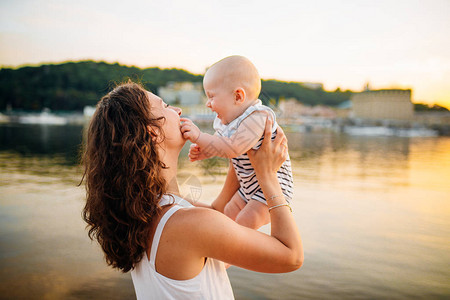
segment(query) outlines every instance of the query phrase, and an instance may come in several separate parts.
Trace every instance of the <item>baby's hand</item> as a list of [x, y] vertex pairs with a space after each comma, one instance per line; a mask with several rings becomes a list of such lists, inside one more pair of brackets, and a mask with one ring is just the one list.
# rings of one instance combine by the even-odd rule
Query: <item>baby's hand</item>
[[209, 158], [210, 156], [203, 152], [200, 147], [196, 144], [192, 144], [190, 147], [189, 153], [188, 155], [191, 162], [197, 161]]
[[182, 134], [185, 139], [189, 139], [191, 142], [195, 143], [200, 135], [201, 131], [199, 129], [190, 119], [184, 118], [179, 118], [181, 119], [179, 120], [183, 122], [181, 125], [180, 129]]

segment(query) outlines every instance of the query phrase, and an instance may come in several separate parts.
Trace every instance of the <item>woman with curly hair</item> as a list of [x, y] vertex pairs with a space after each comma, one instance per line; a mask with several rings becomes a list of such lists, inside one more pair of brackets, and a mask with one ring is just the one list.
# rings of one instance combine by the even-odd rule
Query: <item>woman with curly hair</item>
[[101, 99], [88, 129], [84, 159], [87, 201], [83, 211], [83, 218], [88, 224], [90, 238], [98, 241], [104, 252], [107, 264], [124, 272], [131, 271], [133, 282], [138, 299], [234, 299], [232, 290], [223, 262], [258, 272], [276, 273], [289, 272], [298, 269], [303, 261], [303, 250], [298, 230], [277, 179], [277, 171], [287, 156], [286, 138], [281, 129], [274, 141], [270, 139], [271, 121], [267, 120], [264, 143], [259, 150], [248, 152], [258, 180], [268, 201], [271, 220], [271, 236], [239, 225], [223, 214], [223, 209], [239, 186], [234, 172], [229, 172], [222, 191], [210, 206], [195, 207], [180, 197], [176, 179], [178, 158], [185, 141], [180, 130], [181, 109], [167, 105], [161, 98], [147, 91], [139, 84], [128, 82], [117, 87]]

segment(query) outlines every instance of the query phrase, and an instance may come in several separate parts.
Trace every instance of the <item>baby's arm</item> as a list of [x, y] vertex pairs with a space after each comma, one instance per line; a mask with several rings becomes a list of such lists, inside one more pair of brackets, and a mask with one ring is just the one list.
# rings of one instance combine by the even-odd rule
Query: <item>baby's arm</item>
[[267, 113], [263, 111], [258, 111], [253, 113], [244, 120], [243, 120], [235, 134], [231, 138], [203, 133], [189, 119], [181, 118], [184, 123], [181, 126], [181, 131], [184, 137], [189, 139], [193, 142], [196, 143], [207, 156], [218, 156], [228, 158], [233, 158], [245, 153], [255, 145], [261, 137], [264, 131], [265, 123], [267, 117]]
[[220, 212], [224, 213], [225, 206], [230, 202], [233, 196], [237, 191], [239, 189], [240, 185], [235, 172], [233, 166], [231, 162], [229, 162], [229, 166], [227, 176], [224, 184], [222, 189], [220, 193], [211, 205], [211, 207]]
[[[189, 139], [191, 142], [195, 142], [198, 138], [201, 132], [199, 128], [190, 120], [185, 118], [181, 118], [182, 124], [180, 125], [180, 129], [185, 139]], [[214, 154], [206, 152], [201, 149], [199, 145], [195, 144], [191, 144], [188, 155], [191, 162], [192, 162], [209, 158]]]
[[210, 153], [206, 153], [196, 144], [191, 144], [190, 149], [188, 154], [190, 162], [195, 162], [195, 161], [207, 159], [211, 157], [212, 156], [208, 154]]

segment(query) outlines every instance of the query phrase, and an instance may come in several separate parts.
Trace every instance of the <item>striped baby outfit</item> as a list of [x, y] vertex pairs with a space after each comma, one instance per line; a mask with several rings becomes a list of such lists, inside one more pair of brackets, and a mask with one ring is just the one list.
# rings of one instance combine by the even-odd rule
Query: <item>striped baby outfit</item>
[[[233, 136], [244, 119], [249, 118], [253, 118], [254, 122], [261, 122], [256, 118], [267, 118], [258, 114], [251, 114], [256, 111], [266, 111], [271, 115], [274, 121], [272, 128], [272, 140], [275, 138], [278, 125], [276, 121], [275, 114], [272, 109], [262, 104], [262, 103], [259, 99], [256, 104], [251, 106], [242, 114], [225, 126], [216, 116], [214, 123], [214, 128], [219, 136], [223, 136], [234, 139], [237, 139], [242, 146], [248, 149], [251, 148], [256, 150], [261, 146], [264, 136], [261, 137], [255, 145], [245, 145], [246, 141], [241, 138], [243, 137]], [[250, 200], [255, 200], [267, 204], [261, 188], [258, 183], [254, 169], [250, 162], [247, 153], [245, 153], [237, 157], [231, 159], [235, 171], [240, 184], [239, 194], [246, 203]], [[288, 202], [293, 198], [293, 179], [289, 154], [286, 160], [278, 171], [277, 176], [284, 195]]]

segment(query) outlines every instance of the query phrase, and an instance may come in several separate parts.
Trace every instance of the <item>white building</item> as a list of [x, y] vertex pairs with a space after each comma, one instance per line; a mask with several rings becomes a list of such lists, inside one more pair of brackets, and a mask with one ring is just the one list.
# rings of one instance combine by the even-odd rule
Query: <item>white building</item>
[[206, 102], [201, 82], [170, 82], [164, 87], [158, 87], [158, 94], [166, 103], [175, 105], [184, 106], [188, 106], [201, 104]]
[[352, 103], [354, 116], [355, 118], [377, 120], [409, 120], [413, 119], [414, 111], [413, 105], [411, 101], [411, 89], [402, 90], [398, 89], [370, 90], [367, 89], [366, 91], [354, 94], [351, 99]]
[[323, 89], [323, 84], [321, 83], [306, 82], [302, 82], [301, 85], [304, 87], [311, 89]]

